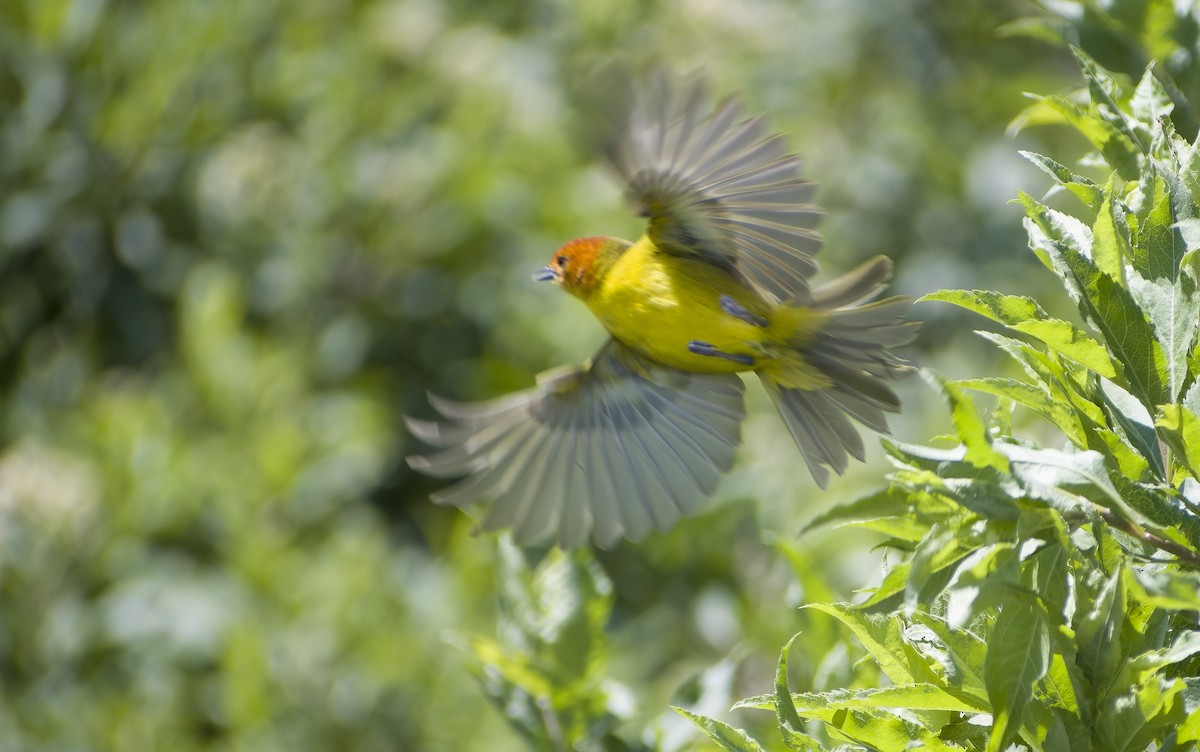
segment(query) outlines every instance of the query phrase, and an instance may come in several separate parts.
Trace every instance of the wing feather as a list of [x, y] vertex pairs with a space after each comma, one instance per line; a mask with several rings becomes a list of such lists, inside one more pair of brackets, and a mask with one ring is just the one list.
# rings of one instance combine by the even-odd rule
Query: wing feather
[[727, 99], [710, 112], [705, 85], [699, 80], [674, 88], [660, 75], [631, 113], [625, 131], [609, 153], [640, 215], [650, 218], [649, 235], [656, 246], [666, 253], [697, 256], [720, 267], [739, 271], [760, 294], [774, 301], [795, 299], [808, 291], [808, 279], [817, 269], [812, 257], [820, 248], [820, 237], [814, 230], [823, 213], [810, 203], [813, 186], [801, 178], [801, 159], [788, 153], [783, 137], [767, 133], [762, 117], [741, 118], [737, 100]]
[[479, 404], [462, 404], [436, 398], [430, 400], [448, 423], [408, 420], [412, 432], [438, 449], [435, 453], [408, 458], [413, 468], [435, 476], [467, 475], [465, 479], [434, 496], [439, 503], [463, 506], [476, 501], [491, 501], [479, 527], [488, 530], [510, 527], [518, 544], [554, 540], [562, 547], [581, 546], [589, 536], [600, 546], [613, 546], [622, 536], [637, 540], [653, 529], [665, 530], [715, 490], [720, 473], [732, 466], [744, 415], [742, 381], [735, 375], [692, 374], [655, 364], [611, 340], [588, 366], [542, 379], [534, 390]]

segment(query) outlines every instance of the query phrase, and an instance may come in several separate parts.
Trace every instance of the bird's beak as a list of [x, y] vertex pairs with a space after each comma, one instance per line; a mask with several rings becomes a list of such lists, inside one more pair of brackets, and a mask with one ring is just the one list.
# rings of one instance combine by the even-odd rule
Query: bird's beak
[[533, 281], [550, 281], [557, 278], [557, 272], [549, 265], [538, 270], [532, 276]]

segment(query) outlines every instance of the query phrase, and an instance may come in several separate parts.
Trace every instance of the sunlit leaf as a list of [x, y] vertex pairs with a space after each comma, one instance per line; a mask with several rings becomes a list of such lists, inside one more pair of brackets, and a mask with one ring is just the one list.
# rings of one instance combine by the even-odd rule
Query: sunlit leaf
[[1105, 191], [1092, 180], [1074, 173], [1064, 166], [1053, 160], [1042, 155], [1026, 151], [1019, 151], [1021, 155], [1048, 174], [1055, 178], [1061, 185], [1075, 195], [1094, 212], [1099, 211], [1105, 198]]
[[938, 300], [955, 304], [1003, 324], [1015, 330], [1037, 338], [1053, 350], [1102, 375], [1115, 378], [1115, 372], [1104, 348], [1091, 337], [1068, 322], [1052, 318], [1033, 299], [1021, 296], [1005, 295], [988, 291], [968, 291], [946, 290], [927, 295], [920, 300]]
[[1186, 465], [1193, 477], [1200, 477], [1200, 418], [1190, 410], [1178, 404], [1160, 405], [1156, 425], [1162, 438], [1173, 450], [1177, 459]]
[[1119, 281], [1124, 282], [1126, 274], [1125, 265], [1132, 254], [1132, 245], [1130, 231], [1123, 206], [1115, 198], [1115, 175], [1105, 189], [1103, 200], [1092, 228], [1094, 243], [1092, 255], [1098, 269]]
[[762, 747], [751, 737], [745, 732], [715, 719], [688, 711], [679, 707], [671, 708], [689, 720], [699, 728], [714, 742], [722, 749], [728, 752], [762, 752]]
[[1042, 251], [1056, 272], [1062, 277], [1085, 320], [1103, 334], [1106, 344], [1122, 367], [1122, 375], [1129, 383], [1133, 392], [1146, 404], [1161, 404], [1166, 393], [1165, 373], [1167, 360], [1150, 324], [1129, 293], [1114, 279], [1097, 268], [1090, 258], [1090, 236], [1085, 249], [1077, 232], [1068, 232], [1071, 223], [1064, 222], [1059, 214], [1021, 194], [1029, 217], [1026, 224], [1032, 246]]

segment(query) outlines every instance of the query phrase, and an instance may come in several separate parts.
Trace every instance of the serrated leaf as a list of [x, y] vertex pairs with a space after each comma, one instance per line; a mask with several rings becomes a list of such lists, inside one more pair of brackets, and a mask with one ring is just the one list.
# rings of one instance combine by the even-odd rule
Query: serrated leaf
[[1094, 339], [1068, 322], [1050, 317], [1035, 300], [1024, 296], [1004, 295], [989, 291], [944, 290], [924, 296], [921, 301], [940, 301], [952, 303], [1040, 340], [1053, 350], [1101, 374], [1112, 378], [1116, 375], [1105, 349]]
[[763, 752], [762, 747], [751, 737], [745, 732], [715, 719], [702, 715], [693, 713], [677, 706], [672, 706], [673, 710], [693, 723], [720, 747], [728, 752]]
[[1106, 161], [1115, 168], [1122, 177], [1128, 180], [1136, 180], [1139, 170], [1138, 160], [1141, 151], [1128, 136], [1093, 109], [1085, 109], [1063, 97], [1058, 95], [1040, 98], [1039, 101], [1059, 114], [1072, 125], [1102, 153]]
[[1200, 520], [1188, 510], [1179, 492], [1166, 486], [1146, 484], [1130, 481], [1114, 473], [1109, 475], [1117, 492], [1128, 506], [1158, 526], [1166, 528], [1165, 535], [1175, 539], [1179, 542], [1189, 544], [1193, 550], [1200, 548]]
[[1123, 374], [1135, 395], [1147, 405], [1161, 404], [1166, 391], [1163, 375], [1166, 369], [1166, 359], [1149, 322], [1126, 289], [1110, 276], [1100, 271], [1089, 257], [1090, 241], [1087, 250], [1080, 248], [1078, 236], [1064, 234], [1063, 227], [1068, 226], [1056, 214], [1022, 193], [1029, 218], [1026, 223], [1031, 245], [1045, 253], [1052, 267], [1062, 278], [1085, 320], [1103, 335], [1107, 346], [1122, 367]]
[[1162, 278], [1174, 281], [1178, 276], [1182, 260], [1188, 248], [1180, 230], [1179, 223], [1195, 218], [1195, 206], [1190, 193], [1171, 169], [1155, 164], [1148, 168], [1139, 183], [1139, 189], [1143, 195], [1143, 212], [1140, 216], [1132, 261], [1134, 266], [1147, 279], [1152, 281]]
[[1031, 598], [1024, 601], [1012, 600], [1001, 608], [992, 635], [984, 668], [984, 678], [992, 708], [993, 724], [987, 748], [991, 752], [1000, 752], [1017, 736], [1026, 707], [1032, 698], [1035, 684], [1045, 676], [1049, 668], [1051, 654], [1049, 629], [1040, 605]]
[[1130, 293], [1150, 321], [1157, 341], [1161, 347], [1166, 359], [1166, 401], [1175, 401], [1179, 396], [1188, 377], [1188, 358], [1200, 320], [1200, 294], [1190, 276], [1182, 273], [1173, 281], [1163, 276], [1150, 282], [1135, 272], [1128, 277]]
[[880, 533], [896, 541], [904, 541], [914, 544], [921, 540], [928, 531], [928, 525], [909, 516], [898, 516], [896, 517], [878, 517], [870, 519], [848, 521], [837, 527], [853, 527], [869, 530]]
[[1130, 107], [1137, 120], [1147, 123], [1155, 123], [1161, 118], [1167, 117], [1174, 109], [1175, 105], [1165, 87], [1155, 76], [1155, 65], [1153, 61], [1147, 68], [1137, 86], [1130, 103]]
[[1098, 64], [1079, 47], [1071, 46], [1072, 51], [1088, 83], [1092, 111], [1109, 123], [1143, 154], [1149, 153], [1150, 140], [1135, 128], [1133, 119], [1127, 116], [1116, 100], [1117, 86], [1110, 73]]
[[1071, 121], [1060, 112], [1045, 101], [1043, 97], [1025, 94], [1034, 101], [1016, 114], [1006, 127], [1006, 131], [1010, 136], [1014, 136], [1026, 128], [1033, 126], [1056, 125], [1071, 125]]
[[1022, 156], [1051, 176], [1061, 185], [1076, 196], [1093, 212], [1099, 211], [1104, 200], [1105, 191], [1091, 179], [1076, 174], [1063, 165], [1049, 158], [1039, 154], [1027, 151], [1018, 151]]

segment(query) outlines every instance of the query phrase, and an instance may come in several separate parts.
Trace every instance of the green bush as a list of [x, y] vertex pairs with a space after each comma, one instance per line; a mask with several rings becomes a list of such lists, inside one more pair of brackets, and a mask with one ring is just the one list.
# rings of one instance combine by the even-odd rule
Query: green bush
[[[890, 546], [910, 553], [862, 603], [809, 603], [844, 624], [874, 660], [891, 685], [791, 695], [786, 664], [793, 645], [805, 646], [802, 632], [782, 650], [774, 693], [742, 700], [738, 706], [773, 710], [789, 749], [821, 749], [805, 721], [820, 721], [828, 738], [885, 750], [904, 750], [915, 740], [927, 749], [1003, 750], [1015, 743], [1032, 750], [1137, 750], [1185, 747], [1200, 741], [1200, 346], [1200, 147], [1176, 134], [1170, 116], [1176, 104], [1151, 67], [1132, 92], [1120, 89], [1108, 72], [1077, 50], [1090, 95], [1084, 104], [1059, 96], [1039, 100], [1085, 134], [1113, 173], [1102, 186], [1037, 153], [1026, 155], [1082, 203], [1078, 216], [1058, 212], [1023, 194], [1030, 248], [1057, 277], [1089, 330], [1050, 316], [1031, 298], [984, 291], [943, 291], [924, 298], [963, 306], [1029, 339], [979, 332], [1020, 364], [1026, 377], [947, 380], [929, 375], [950, 402], [957, 446], [946, 450], [885, 441], [895, 469], [886, 490], [827, 512], [818, 523], [848, 522], [885, 533]], [[1052, 423], [1060, 447], [1047, 447], [1012, 434], [1012, 410], [1020, 406]], [[756, 742], [712, 719], [696, 717], [697, 723], [727, 750], [760, 750]], [[984, 421], [967, 392], [994, 394], [999, 403]]]

